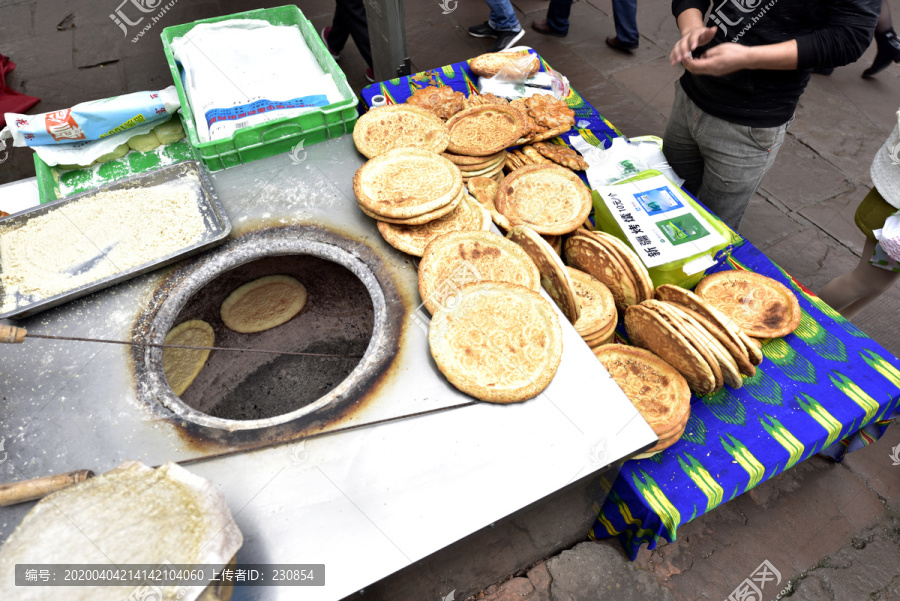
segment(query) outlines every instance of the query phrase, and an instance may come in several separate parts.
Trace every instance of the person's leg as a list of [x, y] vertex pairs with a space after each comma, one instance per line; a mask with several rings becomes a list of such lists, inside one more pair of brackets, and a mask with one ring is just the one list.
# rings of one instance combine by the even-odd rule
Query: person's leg
[[342, 2], [337, 1], [331, 27], [323, 31], [323, 37], [330, 52], [334, 55], [339, 55], [343, 49], [350, 35], [350, 25]]
[[757, 128], [735, 124], [704, 114], [694, 134], [704, 160], [704, 172], [698, 198], [724, 221], [728, 226], [737, 232], [747, 207], [763, 178], [774, 162], [783, 141], [788, 124], [770, 128]]
[[637, 4], [637, 0], [612, 0], [613, 13], [615, 25], [616, 33], [619, 43], [626, 47], [636, 47], [639, 43], [639, 33], [636, 18]]
[[489, 26], [495, 30], [502, 32], [519, 32], [521, 28], [510, 0], [484, 0], [490, 8], [490, 16], [488, 22]]
[[[370, 69], [372, 68], [372, 59], [366, 12], [364, 0], [338, 0], [335, 20], [340, 12], [342, 22], [358, 49], [362, 57]], [[331, 35], [335, 35], [333, 24]], [[329, 46], [331, 43], [331, 36], [329, 36]], [[337, 49], [336, 45], [331, 47]], [[344, 42], [347, 40], [345, 35]]]
[[695, 196], [698, 194], [704, 170], [703, 159], [696, 142], [693, 138], [691, 127], [701, 112], [687, 96], [681, 88], [680, 82], [675, 82], [676, 91], [675, 98], [663, 139], [663, 152], [667, 161], [679, 177], [685, 179], [684, 187]]
[[893, 62], [900, 62], [900, 40], [892, 26], [890, 7], [887, 0], [883, 0], [881, 12], [875, 31], [874, 37], [877, 47], [877, 53], [872, 65], [863, 72], [862, 76], [866, 78], [872, 77], [889, 66]]
[[863, 308], [890, 288], [896, 281], [900, 273], [886, 270], [869, 264], [869, 260], [873, 255], [876, 243], [874, 240], [867, 238], [860, 261], [854, 270], [834, 279], [823, 287], [819, 294], [820, 298], [848, 319], [853, 317]]
[[563, 35], [567, 34], [569, 26], [569, 18], [572, 0], [550, 0], [547, 15], [547, 24], [550, 28]]

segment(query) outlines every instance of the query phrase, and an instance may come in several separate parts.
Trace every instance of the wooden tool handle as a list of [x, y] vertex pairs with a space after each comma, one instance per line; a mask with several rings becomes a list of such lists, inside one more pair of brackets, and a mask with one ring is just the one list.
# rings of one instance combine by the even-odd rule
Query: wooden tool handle
[[13, 326], [0, 324], [0, 343], [22, 343], [26, 337], [27, 331], [26, 329]]
[[72, 472], [42, 477], [0, 485], [0, 506], [7, 506], [43, 498], [51, 493], [58, 491], [91, 478], [96, 474], [90, 470], [78, 470]]

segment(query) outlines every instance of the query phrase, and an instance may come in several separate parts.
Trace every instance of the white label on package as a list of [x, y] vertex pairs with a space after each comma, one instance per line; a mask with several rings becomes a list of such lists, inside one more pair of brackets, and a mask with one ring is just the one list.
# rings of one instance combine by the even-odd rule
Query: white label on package
[[665, 176], [656, 176], [648, 179], [597, 188], [598, 192], [631, 244], [646, 266], [650, 268], [680, 260], [699, 254], [725, 242], [724, 238], [710, 226], [706, 219], [685, 200], [680, 191]]

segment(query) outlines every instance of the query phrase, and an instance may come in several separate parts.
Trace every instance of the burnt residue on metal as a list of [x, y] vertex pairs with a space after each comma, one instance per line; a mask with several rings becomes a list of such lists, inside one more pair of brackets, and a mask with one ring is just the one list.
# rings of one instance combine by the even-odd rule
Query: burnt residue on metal
[[[163, 419], [171, 423], [188, 446], [203, 455], [256, 448], [286, 442], [336, 427], [353, 416], [377, 396], [381, 386], [392, 378], [409, 306], [397, 283], [398, 277], [392, 262], [383, 258], [365, 242], [357, 237], [318, 225], [287, 225], [260, 229], [231, 240], [221, 247], [179, 267], [157, 287], [147, 308], [136, 320], [132, 332], [134, 341], [161, 342], [172, 327], [191, 317], [191, 299], [198, 291], [216, 289], [214, 281], [230, 271], [265, 274], [277, 271], [282, 260], [288, 271], [304, 268], [311, 269], [332, 264], [334, 272], [349, 286], [348, 274], [354, 275], [369, 297], [371, 339], [365, 347], [363, 357], [346, 378], [318, 399], [285, 414], [250, 420], [220, 419], [199, 411], [172, 393], [162, 372], [161, 349], [135, 347], [132, 352], [138, 398]], [[349, 354], [353, 354], [353, 343], [362, 351], [359, 335], [349, 342]], [[208, 308], [216, 303], [206, 303], [205, 316], [215, 321]], [[356, 317], [360, 335], [366, 330], [362, 320]], [[310, 352], [329, 352], [327, 345]], [[220, 323], [213, 325], [218, 335]]]

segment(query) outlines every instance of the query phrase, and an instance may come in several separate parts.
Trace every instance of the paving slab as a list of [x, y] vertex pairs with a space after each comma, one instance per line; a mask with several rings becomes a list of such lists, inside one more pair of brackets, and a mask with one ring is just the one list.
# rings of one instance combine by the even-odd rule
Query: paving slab
[[837, 276], [853, 269], [859, 260], [845, 247], [839, 245], [815, 226], [811, 226], [769, 247], [765, 251], [768, 257], [777, 263], [811, 290], [816, 291]]
[[74, 69], [72, 47], [73, 31], [63, 31], [45, 35], [33, 36], [26, 38], [6, 39], [0, 38], [0, 53], [9, 57], [16, 65], [15, 73], [18, 82], [46, 79], [56, 73], [67, 72], [74, 75]]
[[893, 513], [900, 516], [900, 428], [890, 427], [877, 443], [866, 447], [848, 455], [842, 463], [843, 467], [855, 475], [869, 488], [878, 495]]
[[[895, 356], [900, 356], [900, 307], [900, 286], [895, 284], [892, 288], [876, 299], [858, 313], [851, 321], [864, 332], [875, 340]], [[836, 275], [843, 272], [837, 271]]]
[[667, 119], [670, 113], [675, 96], [675, 81], [681, 78], [684, 71], [681, 67], [673, 67], [667, 57], [662, 57], [631, 67], [625, 68], [615, 72], [613, 77], [627, 88], [634, 91], [644, 103], [654, 108]]
[[860, 184], [856, 184], [833, 197], [802, 209], [798, 212], [821, 230], [848, 248], [857, 256], [861, 254], [866, 238], [856, 225], [854, 219], [854, 215], [857, 207], [862, 200], [870, 191], [870, 186]]
[[0, 7], [0, 40], [9, 41], [29, 37], [33, 35], [33, 19], [35, 8], [35, 4], [31, 2], [23, 3]]
[[740, 235], [764, 252], [773, 245], [790, 236], [794, 236], [809, 225], [801, 222], [783, 211], [781, 203], [776, 204], [771, 200], [756, 192], [749, 205], [747, 212], [739, 230]]
[[852, 187], [852, 183], [845, 173], [833, 162], [811, 147], [796, 131], [797, 120], [791, 126], [774, 164], [759, 187], [765, 194], [778, 200], [788, 211], [798, 211], [802, 208], [816, 204], [846, 191]]

